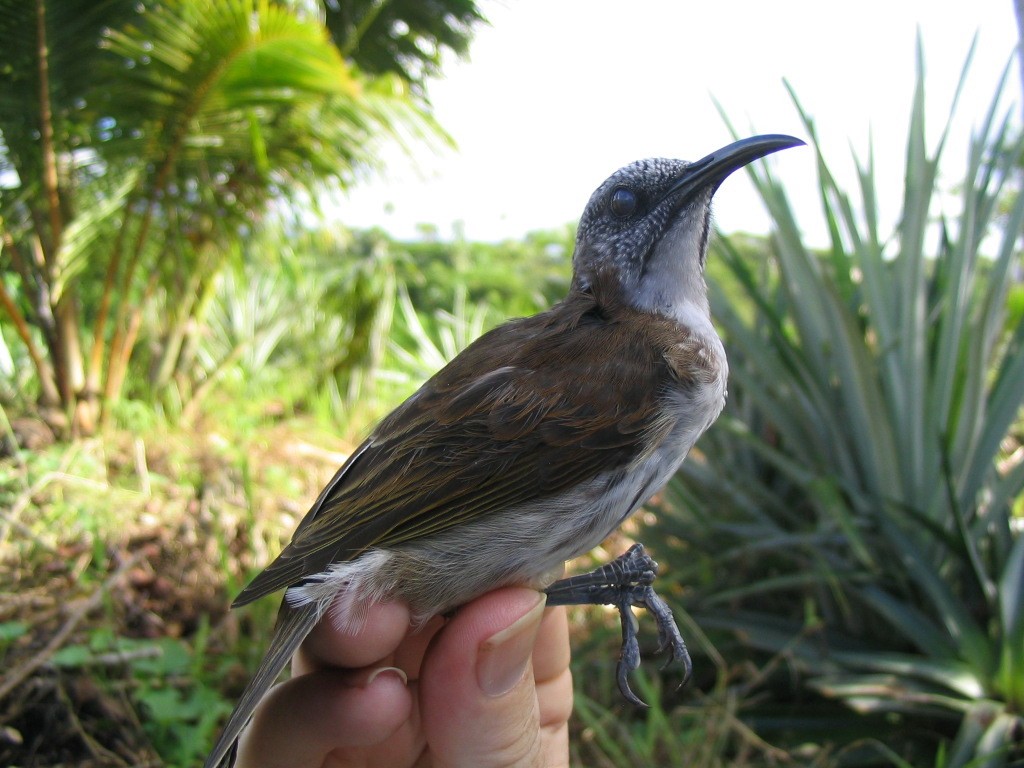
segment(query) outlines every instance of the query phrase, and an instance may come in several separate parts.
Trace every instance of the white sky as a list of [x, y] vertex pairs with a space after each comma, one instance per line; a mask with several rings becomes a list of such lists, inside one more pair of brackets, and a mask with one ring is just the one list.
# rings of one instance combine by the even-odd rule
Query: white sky
[[[593, 189], [618, 167], [645, 156], [698, 158], [732, 140], [712, 100], [717, 99], [742, 134], [779, 132], [806, 137], [782, 82], [786, 77], [815, 121], [834, 172], [853, 190], [851, 148], [864, 158], [872, 135], [882, 203], [888, 222], [896, 221], [900, 199], [904, 147], [914, 75], [915, 39], [919, 27], [924, 43], [931, 139], [937, 138], [973, 35], [980, 38], [946, 154], [943, 179], [953, 186], [962, 169], [970, 129], [981, 120], [1017, 39], [1012, 0], [864, 0], [854, 3], [803, 0], [692, 2], [666, 0], [481, 0], [492, 26], [479, 29], [467, 62], [451, 62], [430, 91], [438, 120], [458, 142], [459, 150], [438, 156], [418, 152], [415, 165], [395, 158], [386, 177], [355, 188], [337, 215], [346, 224], [358, 227], [379, 225], [398, 237], [414, 237], [417, 223], [433, 223], [446, 238], [459, 220], [470, 239], [496, 240], [576, 220]], [[787, 185], [811, 240], [821, 239], [813, 152], [798, 147], [775, 155], [770, 162]], [[731, 177], [716, 197], [716, 219], [723, 231], [767, 231], [767, 218], [743, 173]], [[1015, 62], [1007, 92], [1012, 102], [1020, 102], [1021, 87]]]

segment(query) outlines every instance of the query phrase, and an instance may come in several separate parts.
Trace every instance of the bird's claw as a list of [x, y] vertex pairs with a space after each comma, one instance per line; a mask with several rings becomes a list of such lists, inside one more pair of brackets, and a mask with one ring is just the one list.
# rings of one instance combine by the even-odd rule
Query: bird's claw
[[637, 637], [638, 623], [631, 609], [635, 606], [643, 606], [654, 616], [658, 629], [659, 644], [658, 653], [669, 651], [669, 657], [665, 665], [681, 662], [684, 669], [683, 685], [690, 678], [692, 663], [684, 641], [669, 607], [655, 592], [652, 586], [659, 566], [644, 550], [642, 544], [635, 544], [620, 557], [590, 573], [563, 579], [551, 585], [547, 591], [549, 605], [590, 604], [606, 604], [616, 606], [620, 614], [622, 633], [622, 644], [616, 674], [619, 690], [626, 699], [637, 706], [647, 706], [631, 689], [628, 682], [629, 674], [640, 666], [640, 651]]
[[638, 622], [631, 609], [632, 596], [624, 590], [617, 606], [620, 614], [622, 634], [622, 644], [616, 668], [616, 678], [619, 689], [624, 698], [636, 706], [645, 707], [648, 705], [632, 691], [629, 685], [629, 675], [640, 666], [641, 658], [637, 636]]
[[669, 657], [662, 669], [677, 661], [683, 665], [683, 679], [681, 685], [685, 684], [690, 678], [692, 671], [692, 662], [684, 640], [678, 628], [670, 608], [654, 591], [652, 587], [646, 587], [642, 603], [654, 617], [658, 628], [659, 642], [658, 653], [669, 650]]

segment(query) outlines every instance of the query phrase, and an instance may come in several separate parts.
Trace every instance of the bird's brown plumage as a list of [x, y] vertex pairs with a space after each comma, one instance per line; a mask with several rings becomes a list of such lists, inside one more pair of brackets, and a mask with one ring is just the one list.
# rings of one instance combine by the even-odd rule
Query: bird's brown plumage
[[480, 338], [388, 417], [354, 453], [317, 500], [280, 556], [237, 597], [238, 606], [322, 572], [331, 564], [351, 560], [372, 547], [391, 546], [438, 532], [543, 497], [554, 497], [605, 472], [629, 468], [655, 449], [673, 426], [661, 401], [670, 392], [685, 396], [686, 389], [721, 374], [721, 364], [699, 339], [673, 320], [638, 312], [620, 299], [616, 281], [611, 276], [584, 292], [575, 292], [545, 313], [504, 324]]

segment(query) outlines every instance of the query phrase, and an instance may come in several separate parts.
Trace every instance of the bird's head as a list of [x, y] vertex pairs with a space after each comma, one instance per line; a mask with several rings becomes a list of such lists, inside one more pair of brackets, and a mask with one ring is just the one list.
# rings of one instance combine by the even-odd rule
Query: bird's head
[[696, 309], [707, 316], [707, 300], [703, 274], [709, 236], [711, 198], [730, 173], [772, 152], [805, 143], [786, 135], [763, 135], [737, 141], [695, 162], [659, 158], [638, 161], [615, 172], [594, 192], [580, 220], [573, 259], [573, 289], [587, 291], [599, 281], [615, 280], [621, 297], [639, 310], [680, 318]]

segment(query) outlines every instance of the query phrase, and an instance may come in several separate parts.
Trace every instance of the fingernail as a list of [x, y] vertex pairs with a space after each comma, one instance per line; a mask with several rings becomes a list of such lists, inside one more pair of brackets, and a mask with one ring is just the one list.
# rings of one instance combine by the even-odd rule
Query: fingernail
[[382, 667], [372, 671], [368, 676], [363, 686], [364, 688], [368, 688], [379, 675], [387, 673], [393, 674], [400, 678], [404, 686], [408, 684], [408, 677], [404, 670], [396, 667]]
[[478, 653], [477, 670], [478, 685], [485, 694], [492, 697], [499, 697], [511, 690], [522, 677], [531, 658], [533, 648], [546, 603], [546, 595], [538, 593], [536, 604], [526, 613], [508, 627], [496, 633], [480, 644]]

